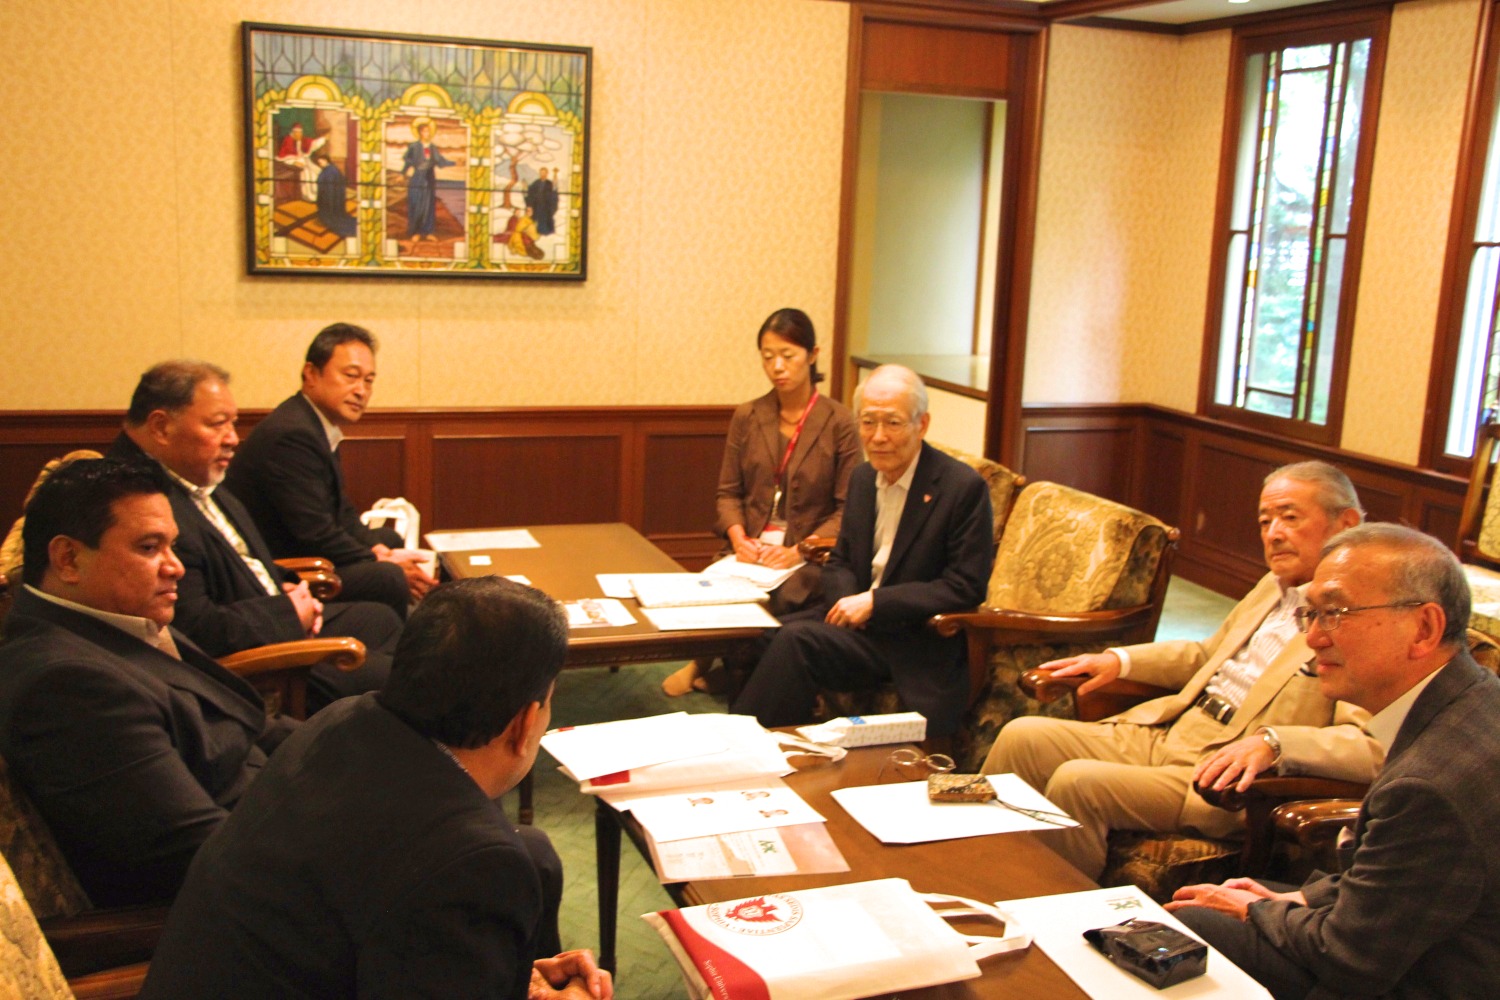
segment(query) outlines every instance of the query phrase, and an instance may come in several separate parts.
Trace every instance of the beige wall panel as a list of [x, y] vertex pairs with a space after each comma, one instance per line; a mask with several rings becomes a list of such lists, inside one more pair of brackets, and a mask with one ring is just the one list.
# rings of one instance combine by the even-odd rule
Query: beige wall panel
[[1342, 439], [1343, 448], [1405, 463], [1417, 463], [1463, 115], [1479, 11], [1478, 0], [1416, 0], [1394, 6], [1377, 140]]
[[1145, 269], [1134, 278], [1134, 292], [1127, 301], [1126, 328], [1129, 347], [1122, 359], [1123, 400], [1154, 403], [1190, 412], [1196, 409], [1203, 340], [1231, 33], [1221, 31], [1183, 36], [1173, 56], [1171, 84], [1161, 96], [1170, 126], [1160, 151], [1160, 208]]
[[[4, 140], [0, 142], [0, 177], [5, 178], [0, 217], [0, 297], [5, 303], [5, 363], [0, 366], [0, 409], [120, 405], [142, 367], [141, 359], [179, 351], [176, 220], [179, 208], [172, 107], [141, 68], [171, 66], [170, 4], [164, 1], [134, 4], [131, 17], [114, 16], [94, 4], [0, 4], [0, 36], [9, 42], [0, 70], [0, 94], [5, 94]], [[121, 107], [140, 109], [127, 125], [117, 119]], [[85, 43], [101, 37], [112, 41], [96, 50]]]
[[1128, 321], [1135, 298], [1142, 294], [1142, 279], [1157, 263], [1157, 232], [1160, 228], [1173, 77], [1179, 43], [1175, 36], [1054, 25], [1049, 53], [1031, 313], [1024, 399], [1028, 402], [1118, 402], [1124, 400]]
[[681, 1], [652, 3], [647, 33], [654, 59], [640, 91], [643, 140], [639, 159], [622, 165], [641, 194], [642, 216], [630, 244], [642, 291], [635, 374], [642, 396], [657, 401], [701, 403], [748, 398], [766, 390], [753, 340], [761, 322], [776, 308], [795, 305], [808, 313], [825, 344], [832, 334], [835, 292], [848, 12], [847, 4], [780, 0], [750, 4]]
[[[827, 333], [832, 321], [848, 7], [814, 0], [787, 0], [749, 5], [683, 0], [560, 0], [534, 5], [489, 2], [172, 0], [112, 7], [15, 0], [0, 6], [0, 32], [34, 39], [0, 62], [0, 92], [25, 96], [7, 111], [10, 133], [65, 138], [45, 144], [55, 164], [39, 167], [35, 145], [0, 143], [0, 174], [8, 179], [0, 220], [11, 234], [35, 230], [38, 238], [0, 243], [0, 295], [8, 302], [8, 363], [0, 372], [0, 409], [122, 406], [140, 369], [166, 356], [203, 355], [232, 368], [241, 406], [271, 406], [295, 388], [300, 359], [312, 332], [336, 318], [366, 324], [382, 339], [379, 405], [575, 405], [738, 401], [763, 389], [751, 339], [760, 320], [776, 305], [799, 303]], [[244, 206], [239, 24], [242, 20], [489, 39], [587, 45], [595, 48], [590, 192], [589, 281], [576, 284], [247, 277], [244, 273]], [[41, 376], [68, 357], [65, 394]], [[73, 212], [41, 229], [64, 188]]]

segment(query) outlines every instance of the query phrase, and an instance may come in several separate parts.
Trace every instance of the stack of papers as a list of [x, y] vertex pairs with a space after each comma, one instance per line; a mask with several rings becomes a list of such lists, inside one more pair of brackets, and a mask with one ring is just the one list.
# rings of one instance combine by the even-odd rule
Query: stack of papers
[[656, 717], [557, 730], [544, 735], [542, 743], [586, 793], [597, 795], [618, 810], [631, 812], [644, 830], [659, 879], [665, 882], [789, 873], [848, 871], [848, 866], [826, 830], [826, 820], [780, 780], [791, 771], [777, 739], [749, 716], [675, 713]]
[[540, 544], [528, 529], [501, 529], [449, 532], [430, 532], [425, 536], [429, 545], [438, 552], [468, 551], [497, 549], [539, 548]]
[[740, 561], [735, 554], [731, 553], [705, 568], [702, 575], [741, 579], [766, 592], [773, 591], [798, 571], [806, 563], [799, 561], [788, 569], [776, 569], [758, 564]]
[[635, 597], [643, 608], [668, 608], [764, 602], [767, 598], [766, 592], [748, 581], [734, 577], [701, 575], [688, 573], [630, 574], [630, 584]]

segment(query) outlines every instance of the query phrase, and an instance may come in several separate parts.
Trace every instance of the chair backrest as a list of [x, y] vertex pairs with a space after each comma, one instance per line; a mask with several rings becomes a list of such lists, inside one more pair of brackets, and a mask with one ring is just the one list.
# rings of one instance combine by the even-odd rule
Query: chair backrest
[[1004, 527], [1011, 512], [1016, 494], [1024, 487], [1027, 479], [998, 462], [935, 442], [929, 442], [936, 448], [966, 464], [977, 471], [988, 487], [992, 504], [994, 523], [994, 536], [997, 541], [1002, 537]]
[[[9, 587], [21, 586], [24, 554], [22, 535], [25, 514], [18, 512], [18, 516], [0, 547], [0, 572]], [[26, 503], [30, 502], [37, 489], [56, 468], [71, 461], [81, 459], [96, 459], [104, 457], [98, 452], [81, 448], [59, 458], [49, 461], [39, 473], [26, 497]]]
[[23, 998], [30, 1000], [71, 1000], [74, 996], [46, 940], [13, 872], [4, 857], [0, 855], [0, 996]]
[[6, 872], [13, 875], [30, 904], [31, 910], [38, 919], [71, 916], [92, 908], [91, 902], [66, 861], [51, 832], [35, 806], [13, 778], [4, 760], [0, 757], [0, 851], [10, 862]]
[[1067, 613], [1127, 608], [1153, 602], [1163, 554], [1176, 536], [1176, 531], [1146, 513], [1067, 486], [1043, 481], [1029, 484], [1019, 494], [1002, 536], [987, 594], [987, 606], [1033, 613]]
[[1467, 562], [1478, 562], [1500, 568], [1500, 491], [1493, 490], [1495, 446], [1500, 439], [1500, 423], [1492, 423], [1479, 428], [1469, 482], [1460, 518], [1457, 548], [1461, 559]]

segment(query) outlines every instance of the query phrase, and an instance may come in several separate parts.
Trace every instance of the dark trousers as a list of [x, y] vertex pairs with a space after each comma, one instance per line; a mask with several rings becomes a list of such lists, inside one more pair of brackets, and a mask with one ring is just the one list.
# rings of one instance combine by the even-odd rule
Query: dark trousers
[[890, 665], [881, 642], [864, 632], [825, 624], [825, 609], [817, 608], [788, 615], [773, 636], [745, 686], [730, 708], [731, 713], [753, 715], [767, 728], [811, 723], [818, 693], [823, 690], [852, 691], [869, 689], [892, 679]]
[[363, 667], [346, 672], [326, 663], [313, 667], [309, 679], [309, 711], [315, 711], [338, 699], [381, 689], [389, 676], [393, 654], [404, 623], [387, 605], [371, 602], [338, 602], [324, 605], [322, 637], [349, 637], [357, 639], [366, 646], [366, 659]]
[[373, 602], [385, 605], [395, 612], [399, 619], [404, 621], [411, 601], [411, 594], [402, 568], [395, 563], [372, 560], [346, 564], [336, 568], [343, 583], [339, 597], [340, 601], [355, 602]]
[[[1175, 911], [1174, 915], [1194, 933], [1261, 984], [1278, 1000], [1303, 1000], [1316, 984], [1316, 978], [1275, 948], [1253, 924], [1207, 907], [1194, 906]], [[1262, 882], [1274, 891], [1290, 891], [1294, 886]]]

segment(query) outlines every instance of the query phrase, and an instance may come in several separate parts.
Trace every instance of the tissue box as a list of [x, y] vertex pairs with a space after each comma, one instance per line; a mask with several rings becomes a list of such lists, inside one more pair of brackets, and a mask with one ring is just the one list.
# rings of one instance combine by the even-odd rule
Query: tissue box
[[834, 719], [815, 726], [799, 727], [798, 732], [806, 738], [819, 743], [847, 748], [894, 743], [919, 742], [926, 738], [926, 718], [917, 711], [873, 716], [856, 716]]

